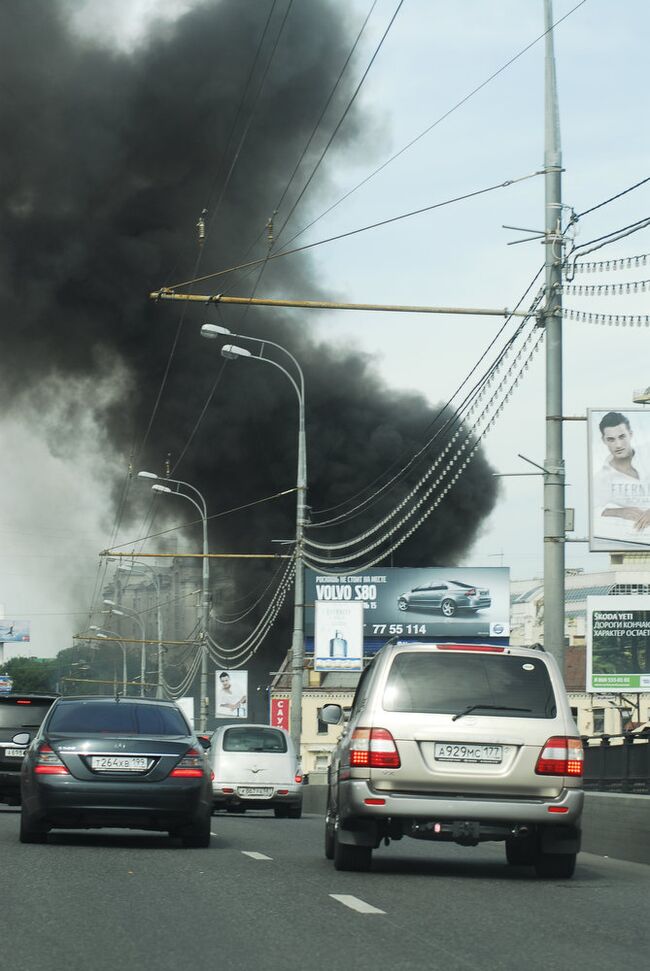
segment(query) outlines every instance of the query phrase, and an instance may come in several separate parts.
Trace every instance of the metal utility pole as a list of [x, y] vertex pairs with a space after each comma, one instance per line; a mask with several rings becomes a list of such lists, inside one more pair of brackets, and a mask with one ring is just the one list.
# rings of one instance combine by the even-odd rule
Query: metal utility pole
[[564, 676], [565, 550], [565, 474], [563, 453], [562, 334], [562, 298], [561, 294], [563, 250], [562, 230], [561, 177], [562, 168], [559, 117], [552, 23], [552, 0], [545, 0], [545, 153], [544, 158], [545, 180], [545, 303], [543, 315], [546, 337], [546, 456], [544, 466], [544, 646], [556, 659]]

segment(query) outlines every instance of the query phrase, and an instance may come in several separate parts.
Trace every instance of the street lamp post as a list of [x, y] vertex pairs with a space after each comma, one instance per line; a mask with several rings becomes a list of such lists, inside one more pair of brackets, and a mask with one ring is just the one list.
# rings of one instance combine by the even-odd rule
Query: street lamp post
[[157, 682], [156, 697], [161, 699], [164, 695], [163, 690], [163, 649], [162, 642], [163, 634], [162, 611], [160, 588], [160, 578], [155, 570], [146, 564], [139, 563], [135, 564], [127, 563], [120, 563], [117, 568], [119, 572], [122, 572], [136, 576], [143, 576], [147, 573], [151, 575], [156, 594], [157, 620], [157, 637], [158, 641], [157, 658]]
[[126, 698], [127, 694], [127, 686], [128, 682], [127, 667], [127, 655], [126, 648], [118, 633], [101, 627], [96, 625], [91, 625], [88, 629], [95, 632], [97, 637], [101, 639], [108, 639], [113, 638], [116, 643], [118, 643], [122, 651], [123, 659], [123, 693]]
[[142, 641], [141, 648], [141, 663], [140, 667], [141, 671], [141, 685], [140, 696], [144, 696], [144, 689], [146, 666], [145, 624], [138, 612], [108, 599], [104, 599], [103, 602], [109, 609], [108, 614], [122, 617], [126, 617], [137, 622], [140, 628]]
[[[232, 334], [233, 337], [277, 348], [289, 357], [295, 366], [299, 379], [299, 384], [288, 371], [275, 361], [262, 355], [262, 349], [255, 355], [243, 348], [230, 344], [222, 346], [221, 355], [229, 360], [246, 358], [264, 361], [280, 370], [290, 381], [297, 395], [299, 412], [297, 481], [296, 486], [297, 496], [295, 538], [295, 568], [293, 628], [292, 639], [290, 733], [296, 749], [299, 755], [302, 731], [302, 701], [304, 666], [304, 580], [303, 547], [306, 506], [307, 474], [306, 467], [305, 402], [304, 375], [298, 362], [292, 354], [281, 345], [264, 339]], [[204, 324], [201, 329], [201, 336], [211, 339], [231, 333], [218, 325]]]
[[[201, 625], [202, 629], [199, 633], [199, 638], [201, 649], [200, 700], [199, 731], [203, 732], [207, 731], [208, 701], [208, 656], [207, 637], [209, 622], [209, 573], [207, 517], [207, 508], [205, 500], [201, 493], [192, 485], [181, 480], [162, 478], [154, 473], [143, 471], [139, 471], [137, 477], [159, 480], [152, 485], [152, 491], [163, 494], [172, 494], [181, 496], [193, 504], [201, 516], [203, 536]], [[198, 501], [186, 493], [181, 491], [181, 487], [191, 490], [198, 497]], [[173, 485], [177, 488], [170, 488], [169, 484]]]

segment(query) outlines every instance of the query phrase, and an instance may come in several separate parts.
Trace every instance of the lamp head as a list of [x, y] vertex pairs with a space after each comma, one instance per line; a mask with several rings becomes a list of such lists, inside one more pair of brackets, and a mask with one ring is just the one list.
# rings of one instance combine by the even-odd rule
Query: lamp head
[[209, 339], [215, 339], [221, 336], [231, 334], [231, 332], [228, 328], [218, 325], [208, 323], [202, 325], [200, 333], [202, 337]]
[[158, 475], [147, 471], [140, 471], [137, 473], [137, 477], [141, 478], [158, 479], [159, 477]]
[[172, 489], [159, 483], [152, 484], [152, 491], [159, 493], [172, 493]]
[[236, 345], [229, 344], [222, 347], [221, 352], [221, 356], [229, 360], [235, 360], [239, 358], [250, 358], [252, 355], [250, 351]]

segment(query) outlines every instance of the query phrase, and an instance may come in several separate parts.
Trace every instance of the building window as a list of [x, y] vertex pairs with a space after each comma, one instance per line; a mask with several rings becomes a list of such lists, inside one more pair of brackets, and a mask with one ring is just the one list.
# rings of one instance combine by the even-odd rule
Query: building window
[[321, 735], [328, 734], [329, 725], [321, 719], [321, 714], [322, 708], [317, 708], [317, 734]]
[[605, 730], [605, 710], [601, 708], [595, 708], [593, 711], [593, 734], [603, 734]]
[[314, 767], [315, 771], [326, 771], [329, 765], [329, 755], [322, 755], [318, 754], [320, 755], [316, 755]]

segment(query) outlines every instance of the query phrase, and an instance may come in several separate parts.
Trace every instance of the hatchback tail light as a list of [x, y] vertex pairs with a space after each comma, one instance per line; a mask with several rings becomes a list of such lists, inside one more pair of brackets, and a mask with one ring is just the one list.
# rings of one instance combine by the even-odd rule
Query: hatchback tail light
[[61, 775], [70, 774], [68, 769], [53, 749], [48, 744], [42, 744], [38, 750], [34, 770], [35, 774], [42, 775]]
[[579, 738], [554, 736], [548, 739], [543, 748], [537, 761], [535, 772], [540, 775], [551, 775], [581, 777], [583, 773], [584, 759], [582, 743]]
[[176, 766], [170, 773], [170, 777], [183, 778], [198, 778], [204, 776], [204, 760], [202, 754], [197, 750], [191, 747], [180, 760]]
[[381, 728], [359, 728], [354, 730], [351, 737], [350, 762], [350, 767], [389, 768], [399, 768], [401, 763], [398, 751], [392, 735], [388, 730]]
[[294, 779], [295, 783], [298, 784], [302, 784], [303, 780], [303, 776], [300, 772], [296, 772]]

